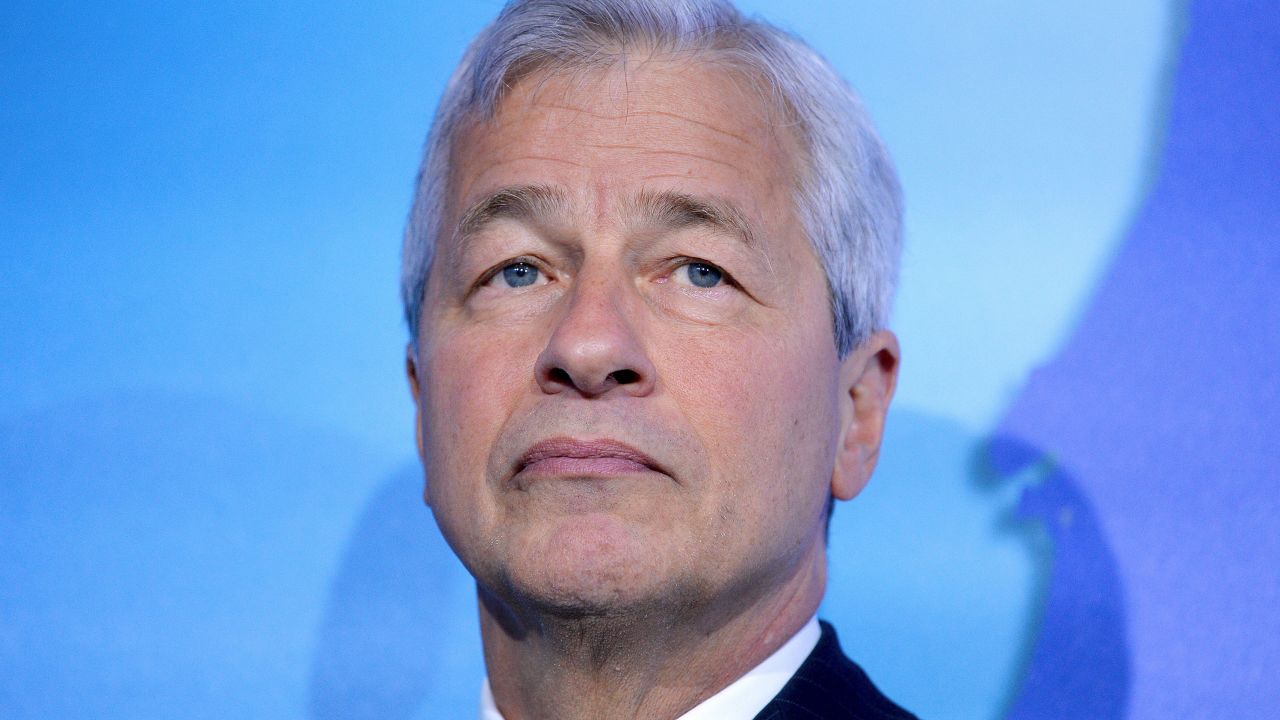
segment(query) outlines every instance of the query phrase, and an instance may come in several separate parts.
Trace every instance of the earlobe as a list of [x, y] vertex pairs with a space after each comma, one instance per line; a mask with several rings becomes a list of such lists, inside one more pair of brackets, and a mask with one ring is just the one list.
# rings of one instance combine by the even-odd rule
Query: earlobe
[[897, 338], [889, 330], [875, 333], [845, 358], [840, 368], [840, 409], [841, 427], [832, 480], [832, 494], [838, 499], [849, 500], [861, 492], [868, 482], [878, 460], [886, 416], [896, 385], [900, 354]]
[[406, 375], [415, 407], [415, 441], [420, 460], [424, 468], [423, 501], [430, 506], [429, 485], [425, 478], [426, 459], [422, 419], [422, 407], [418, 374], [418, 369], [414, 348], [411, 343], [406, 350]]

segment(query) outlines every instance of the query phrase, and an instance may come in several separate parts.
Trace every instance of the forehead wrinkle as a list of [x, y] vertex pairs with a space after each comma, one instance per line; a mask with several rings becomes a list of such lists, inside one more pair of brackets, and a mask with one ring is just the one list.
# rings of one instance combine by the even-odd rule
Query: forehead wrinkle
[[577, 106], [540, 100], [536, 100], [532, 103], [540, 108], [564, 111], [597, 119], [611, 121], [624, 121], [635, 118], [650, 117], [670, 118], [698, 126], [748, 145], [752, 144], [751, 140], [742, 134], [725, 129], [711, 122], [700, 120], [692, 116], [675, 112], [656, 110], [631, 110], [621, 113], [609, 113], [591, 110], [584, 106]]
[[626, 120], [630, 113], [612, 114], [591, 110], [582, 105], [572, 105], [561, 103], [549, 102], [538, 99], [530, 101], [530, 105], [539, 109], [556, 110], [597, 119], [611, 121]]
[[745, 136], [722, 128], [712, 123], [700, 120], [687, 115], [673, 112], [653, 110], [634, 111], [631, 116], [654, 116], [672, 118], [705, 128], [719, 134], [727, 136], [750, 146], [753, 142]]
[[713, 156], [690, 152], [671, 149], [659, 149], [644, 145], [601, 143], [592, 143], [585, 146], [597, 149], [612, 150], [622, 150], [635, 151], [643, 155], [656, 156], [663, 156], [670, 155], [695, 159], [725, 166], [737, 172], [743, 172], [742, 168], [732, 163]]
[[484, 173], [492, 172], [494, 169], [517, 163], [528, 161], [551, 162], [566, 165], [577, 168], [584, 167], [583, 163], [561, 157], [550, 155], [541, 155], [530, 153], [488, 163], [485, 168]]
[[[734, 131], [716, 119], [724, 114], [726, 108], [718, 107], [719, 112], [703, 117], [676, 109], [653, 108], [653, 99], [647, 95], [637, 98], [631, 89], [632, 75], [651, 62], [667, 62], [648, 58], [635, 67], [629, 67], [626, 62], [628, 56], [624, 53], [618, 66], [569, 68], [559, 67], [542, 68], [537, 74], [538, 80], [522, 89], [528, 107], [566, 113], [604, 121], [628, 123], [633, 120], [650, 119], [657, 121], [665, 119], [687, 124], [713, 133], [721, 139], [752, 147], [759, 146], [760, 138], [750, 138], [750, 131]], [[726, 76], [746, 103], [756, 109], [759, 126], [771, 135], [781, 129], [770, 110], [771, 100], [752, 84], [747, 88], [742, 87], [742, 72], [699, 61], [691, 67], [692, 71]], [[615, 71], [624, 89], [610, 100], [613, 104], [622, 106], [620, 110], [611, 111], [598, 107], [599, 95], [606, 89], [597, 87], [593, 101], [573, 102], [569, 96], [584, 89], [589, 74], [599, 74], [605, 77]], [[556, 79], [566, 79], [570, 87], [560, 89], [564, 96], [550, 100], [547, 84]], [[667, 98], [658, 98], [664, 104]], [[528, 81], [522, 79], [518, 86]]]

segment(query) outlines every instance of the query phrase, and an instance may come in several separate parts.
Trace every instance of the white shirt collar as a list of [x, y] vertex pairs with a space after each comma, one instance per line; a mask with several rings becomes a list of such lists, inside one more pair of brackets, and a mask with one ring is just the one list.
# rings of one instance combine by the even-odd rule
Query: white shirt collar
[[[796, 672], [816, 646], [822, 634], [815, 615], [793, 636], [775, 652], [734, 682], [681, 716], [676, 720], [751, 720], [775, 697]], [[481, 692], [480, 720], [504, 720], [496, 706], [487, 677]]]

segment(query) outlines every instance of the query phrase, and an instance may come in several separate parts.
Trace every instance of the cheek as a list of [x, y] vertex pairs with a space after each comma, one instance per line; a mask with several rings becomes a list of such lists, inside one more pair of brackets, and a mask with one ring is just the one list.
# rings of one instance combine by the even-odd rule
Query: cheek
[[471, 329], [466, 332], [438, 333], [431, 339], [423, 364], [426, 372], [424, 380], [424, 430], [433, 496], [450, 491], [460, 483], [471, 488], [482, 488], [489, 451], [526, 385], [533, 380], [533, 358], [512, 350], [531, 345], [507, 332], [489, 332]]
[[709, 335], [696, 349], [675, 358], [671, 383], [683, 409], [717, 469], [726, 512], [745, 503], [794, 503], [798, 500], [825, 502], [837, 435], [836, 370], [835, 354], [826, 352], [823, 344], [802, 333], [745, 333]]

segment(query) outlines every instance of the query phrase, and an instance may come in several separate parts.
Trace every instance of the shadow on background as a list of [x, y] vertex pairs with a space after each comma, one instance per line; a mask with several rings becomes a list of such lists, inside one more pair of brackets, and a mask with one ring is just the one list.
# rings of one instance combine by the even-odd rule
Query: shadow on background
[[413, 717], [424, 709], [459, 717], [474, 715], [483, 674], [474, 581], [449, 549], [422, 500], [422, 469], [415, 463], [388, 479], [366, 505], [361, 520], [347, 546], [337, 575], [332, 584], [312, 668], [309, 696], [310, 717], [320, 719], [371, 719], [394, 720]]
[[[1023, 489], [1017, 516], [1034, 524], [1035, 532], [1046, 533], [1051, 554], [1044, 569], [1049, 575], [1039, 607], [1040, 619], [1027, 637], [1030, 642], [1020, 681], [1011, 685], [1011, 705], [1005, 716], [1010, 720], [1028, 720], [1058, 717], [1077, 717], [1101, 720], [1118, 720], [1124, 718], [1130, 675], [1125, 629], [1124, 593], [1112, 549], [1089, 501], [1072, 478], [1047, 460], [1041, 452], [1004, 437], [990, 442], [986, 458], [997, 477], [1018, 478], [1033, 473], [1033, 484]], [[1061, 715], [1061, 708], [1070, 708], [1070, 715]]]
[[[1058, 543], [1048, 604], [1024, 686], [1013, 708], [1013, 718], [1113, 717], [1126, 706], [1131, 719], [1269, 717], [1280, 701], [1280, 532], [1280, 495], [1277, 491], [1280, 414], [1280, 260], [1280, 3], [1275, 0], [1193, 3], [1173, 92], [1159, 175], [1150, 196], [1073, 335], [1052, 363], [1033, 374], [1003, 421], [991, 459], [1005, 472], [1048, 457], [1054, 469], [1044, 490], [1028, 496], [1028, 510], [1046, 516]], [[1121, 628], [1128, 648], [1129, 691], [1117, 682], [1124, 664], [1105, 644]], [[1102, 538], [1109, 554], [1089, 549]], [[1075, 528], [1084, 517], [1089, 531]]]
[[1070, 477], [1047, 464], [1037, 450], [1007, 441], [993, 442], [948, 420], [901, 409], [890, 418], [879, 468], [864, 494], [837, 509], [831, 537], [831, 578], [822, 613], [839, 626], [847, 651], [866, 666], [878, 684], [920, 716], [932, 718], [1037, 718], [1060, 697], [1076, 697], [1074, 717], [1123, 718], [1129, 677], [1123, 593], [1112, 550], [1088, 500]]

